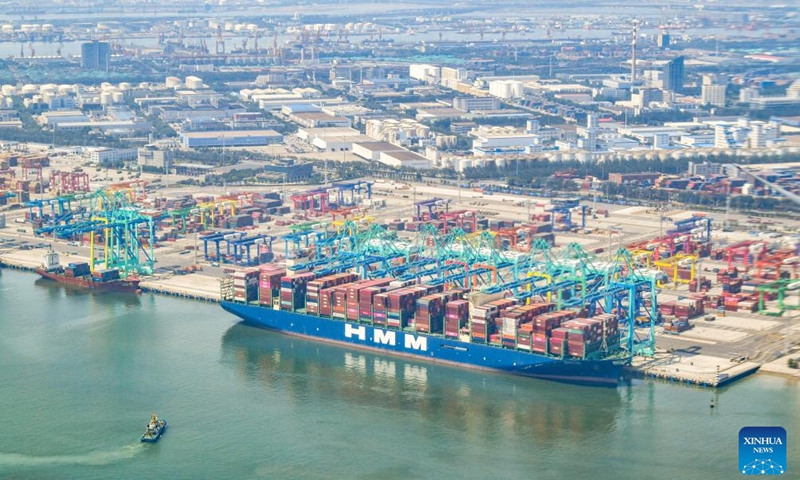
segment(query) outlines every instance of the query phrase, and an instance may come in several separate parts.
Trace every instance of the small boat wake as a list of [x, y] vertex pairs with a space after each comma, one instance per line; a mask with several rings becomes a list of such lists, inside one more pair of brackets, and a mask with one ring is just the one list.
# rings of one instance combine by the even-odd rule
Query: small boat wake
[[41, 456], [0, 452], [0, 469], [15, 467], [35, 467], [65, 465], [88, 465], [93, 466], [106, 465], [134, 458], [139, 453], [144, 450], [141, 443], [131, 445], [127, 445], [115, 450], [101, 451], [94, 451], [86, 454]]

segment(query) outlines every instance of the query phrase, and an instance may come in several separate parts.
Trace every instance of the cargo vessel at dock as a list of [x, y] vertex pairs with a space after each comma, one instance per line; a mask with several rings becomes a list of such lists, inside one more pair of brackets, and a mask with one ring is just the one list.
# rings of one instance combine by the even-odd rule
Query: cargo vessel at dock
[[556, 303], [508, 298], [503, 295], [490, 296], [464, 289], [444, 289], [444, 285], [428, 285], [399, 281], [392, 278], [359, 280], [356, 274], [342, 273], [317, 278], [313, 272], [287, 276], [285, 269], [241, 270], [223, 286], [221, 307], [249, 324], [286, 334], [391, 354], [464, 367], [490, 370], [562, 382], [612, 387], [617, 385], [627, 358], [621, 355], [619, 321], [615, 314], [602, 314], [589, 318], [581, 318], [578, 311], [556, 309]]
[[59, 254], [55, 252], [47, 252], [44, 258], [44, 264], [34, 271], [44, 278], [61, 283], [89, 289], [100, 292], [126, 292], [135, 293], [139, 292], [139, 279], [130, 277], [121, 278], [119, 270], [113, 269], [91, 271], [89, 264], [85, 262], [71, 263], [65, 267], [60, 264]]

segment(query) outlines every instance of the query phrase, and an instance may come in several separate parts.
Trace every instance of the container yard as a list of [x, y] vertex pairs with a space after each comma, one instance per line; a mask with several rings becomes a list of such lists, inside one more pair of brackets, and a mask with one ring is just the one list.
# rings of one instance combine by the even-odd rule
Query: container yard
[[[710, 386], [732, 381], [794, 349], [800, 333], [793, 311], [800, 309], [797, 239], [792, 221], [770, 226], [762, 219], [731, 214], [724, 229], [721, 216], [690, 210], [611, 205], [576, 199], [549, 200], [512, 192], [406, 183], [356, 181], [308, 191], [263, 188], [253, 191], [188, 193], [185, 188], [155, 189], [145, 184], [121, 184], [51, 197], [46, 190], [5, 211], [6, 227], [0, 230], [0, 264], [30, 270], [42, 265], [43, 243], [64, 255], [65, 263], [88, 263], [92, 275], [140, 278], [140, 290], [205, 300], [229, 302], [406, 334], [483, 346], [494, 350], [568, 361], [619, 360], [633, 365], [636, 374]], [[698, 355], [706, 357], [676, 376], [666, 366]], [[777, 367], [772, 370], [791, 375], [797, 370]]]

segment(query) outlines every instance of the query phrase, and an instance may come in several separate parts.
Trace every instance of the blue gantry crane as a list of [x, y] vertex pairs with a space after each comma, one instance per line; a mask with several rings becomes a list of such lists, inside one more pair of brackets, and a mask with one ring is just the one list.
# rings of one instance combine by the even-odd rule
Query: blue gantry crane
[[574, 226], [572, 217], [573, 213], [580, 212], [581, 217], [580, 224], [581, 229], [586, 227], [586, 206], [580, 204], [580, 199], [573, 198], [575, 199], [553, 199], [551, 202], [552, 207], [550, 211], [551, 213], [551, 225], [554, 231], [557, 230], [556, 223], [556, 215], [558, 214], [563, 215], [564, 230], [567, 231], [571, 230]]
[[[105, 269], [119, 269], [122, 275], [141, 274], [152, 274], [154, 266], [153, 241], [155, 237], [155, 221], [153, 217], [142, 215], [139, 209], [130, 204], [122, 193], [99, 190], [90, 194], [72, 195], [53, 199], [28, 202], [27, 206], [32, 209], [37, 209], [38, 218], [43, 218], [45, 206], [50, 207], [52, 219], [41, 227], [34, 230], [36, 235], [48, 234], [61, 238], [72, 238], [88, 233], [90, 237], [90, 265], [92, 272], [100, 265]], [[98, 234], [102, 235], [103, 246], [100, 259], [96, 258], [95, 249]], [[88, 202], [72, 210], [72, 203], [76, 201]]]
[[[357, 205], [359, 198], [363, 198], [372, 199], [372, 182], [360, 181], [352, 182], [335, 182], [328, 191], [330, 203], [335, 203], [339, 206], [350, 206]], [[332, 191], [336, 197], [330, 195]], [[335, 202], [333, 201], [335, 197]]]

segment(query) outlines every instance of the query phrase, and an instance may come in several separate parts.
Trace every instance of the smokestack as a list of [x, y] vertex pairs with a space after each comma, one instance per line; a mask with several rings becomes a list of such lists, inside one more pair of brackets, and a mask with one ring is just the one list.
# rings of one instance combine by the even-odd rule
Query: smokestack
[[635, 19], [633, 24], [632, 47], [632, 55], [631, 78], [631, 84], [635, 83], [636, 79], [636, 48], [638, 25], [638, 23]]

